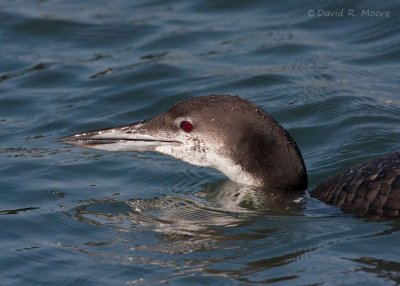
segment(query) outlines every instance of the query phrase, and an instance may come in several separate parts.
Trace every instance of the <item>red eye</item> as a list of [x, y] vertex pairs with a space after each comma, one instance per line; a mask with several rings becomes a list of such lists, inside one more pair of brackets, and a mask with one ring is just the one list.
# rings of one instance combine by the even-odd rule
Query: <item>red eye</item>
[[192, 131], [193, 129], [193, 124], [191, 122], [187, 121], [182, 121], [180, 124], [180, 128], [184, 131], [188, 133]]

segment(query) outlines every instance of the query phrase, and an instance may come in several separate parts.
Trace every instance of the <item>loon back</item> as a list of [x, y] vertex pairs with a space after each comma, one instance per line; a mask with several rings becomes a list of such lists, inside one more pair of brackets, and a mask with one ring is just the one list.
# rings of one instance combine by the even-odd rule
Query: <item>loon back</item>
[[[221, 95], [211, 95], [187, 99], [179, 102], [166, 112], [148, 120], [126, 125], [89, 131], [72, 135], [61, 139], [66, 143], [97, 149], [113, 151], [153, 151], [171, 156], [195, 165], [215, 168], [234, 181], [246, 185], [289, 191], [297, 190], [302, 191], [307, 188], [307, 175], [302, 156], [295, 142], [285, 129], [268, 114], [255, 105], [237, 96]], [[373, 214], [389, 216], [399, 216], [400, 204], [400, 165], [399, 152], [357, 166], [348, 171], [333, 177], [318, 186], [311, 195], [327, 203], [337, 205], [347, 211], [356, 211], [365, 214]]]
[[370, 161], [359, 164], [346, 171], [334, 176], [317, 186], [311, 194], [314, 197], [326, 203], [340, 207], [343, 211], [354, 212], [360, 215], [373, 216], [380, 216], [395, 217], [399, 216], [400, 206], [400, 152], [396, 152]]

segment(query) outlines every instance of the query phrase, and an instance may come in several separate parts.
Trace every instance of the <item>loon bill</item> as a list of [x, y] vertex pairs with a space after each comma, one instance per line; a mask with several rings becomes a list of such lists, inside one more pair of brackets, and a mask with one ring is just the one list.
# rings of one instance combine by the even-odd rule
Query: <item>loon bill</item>
[[[63, 142], [79, 146], [111, 151], [153, 151], [171, 156], [195, 165], [215, 168], [234, 181], [241, 184], [290, 191], [307, 189], [307, 174], [302, 156], [294, 140], [283, 127], [259, 107], [237, 96], [221, 95], [212, 95], [192, 98], [178, 102], [170, 110], [153, 118], [137, 123], [89, 131], [72, 135], [61, 139]], [[400, 151], [356, 166], [350, 170], [330, 178], [315, 189], [311, 194], [322, 201], [341, 207], [344, 211], [355, 212], [362, 215], [400, 216]]]

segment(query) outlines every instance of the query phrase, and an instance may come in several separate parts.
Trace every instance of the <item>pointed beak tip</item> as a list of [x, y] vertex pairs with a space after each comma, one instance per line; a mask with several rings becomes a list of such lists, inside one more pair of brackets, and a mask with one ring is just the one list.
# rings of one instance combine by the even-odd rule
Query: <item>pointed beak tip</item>
[[57, 142], [62, 143], [66, 143], [68, 144], [71, 140], [71, 136], [64, 136], [59, 138], [58, 137]]
[[74, 134], [66, 136], [61, 137], [57, 139], [57, 142], [67, 144], [77, 144], [75, 143], [79, 142], [79, 137], [81, 137], [81, 134], [77, 133], [78, 134]]
[[61, 144], [75, 145], [79, 145], [77, 143], [77, 141], [74, 141], [71, 136], [64, 136], [66, 137], [62, 137], [58, 139], [57, 138], [57, 142]]

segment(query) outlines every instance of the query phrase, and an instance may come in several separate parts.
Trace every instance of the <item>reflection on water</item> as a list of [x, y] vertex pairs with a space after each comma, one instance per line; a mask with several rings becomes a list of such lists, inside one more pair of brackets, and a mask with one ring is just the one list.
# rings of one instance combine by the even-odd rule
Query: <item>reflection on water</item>
[[385, 280], [393, 282], [400, 285], [400, 262], [396, 261], [389, 261], [381, 259], [377, 259], [372, 257], [360, 257], [352, 260], [358, 264], [359, 264], [359, 267], [352, 271], [361, 273], [365, 272], [374, 274], [377, 277], [385, 279]]
[[[81, 246], [60, 245], [95, 257], [99, 256], [125, 263], [142, 263], [148, 265], [157, 265], [174, 268], [173, 275], [168, 280], [186, 273], [198, 273], [203, 271], [214, 275], [219, 272], [208, 267], [216, 263], [221, 263], [227, 259], [217, 253], [223, 249], [231, 253], [233, 258], [242, 256], [241, 251], [245, 244], [272, 236], [279, 236], [283, 228], [273, 220], [283, 213], [288, 216], [302, 215], [302, 201], [298, 199], [300, 194], [292, 197], [298, 200], [283, 198], [275, 193], [270, 194], [271, 201], [261, 190], [244, 187], [230, 181], [206, 186], [203, 190], [191, 197], [183, 196], [166, 196], [149, 199], [132, 199], [128, 201], [121, 201], [114, 198], [96, 199], [81, 202], [76, 206], [66, 211], [66, 214], [83, 223], [112, 229], [112, 234], [97, 241], [90, 241]], [[251, 227], [260, 216], [267, 220], [272, 220], [271, 224], [262, 229], [252, 231]], [[177, 258], [177, 253], [185, 256]]]
[[[359, 268], [352, 270], [354, 273], [366, 271], [393, 281], [398, 281], [399, 277], [395, 272], [398, 267], [397, 263], [386, 260], [375, 261], [371, 258], [354, 258], [350, 249], [347, 256], [337, 256], [335, 249], [356, 243], [360, 247], [369, 240], [384, 239], [400, 230], [400, 225], [395, 222], [358, 218], [344, 214], [333, 208], [327, 208], [321, 203], [301, 194], [294, 194], [290, 200], [286, 196], [278, 196], [276, 192], [264, 193], [259, 190], [240, 186], [230, 180], [205, 186], [201, 191], [191, 196], [172, 196], [168, 195], [151, 199], [135, 199], [124, 201], [114, 198], [96, 199], [82, 202], [64, 213], [85, 224], [91, 224], [108, 230], [102, 239], [86, 242], [81, 245], [60, 244], [61, 247], [82, 253], [108, 263], [135, 265], [139, 264], [159, 266], [173, 269], [169, 274], [154, 277], [150, 277], [144, 281], [131, 280], [140, 285], [151, 283], [164, 283], [186, 275], [208, 275], [217, 277], [222, 276], [244, 283], [271, 283], [295, 281], [302, 277], [313, 277], [312, 281], [316, 283], [322, 282], [325, 277], [323, 273], [332, 274], [351, 262], [359, 264]], [[311, 269], [304, 268], [304, 264], [313, 264]]]
[[215, 226], [236, 226], [245, 224], [261, 215], [294, 215], [302, 212], [304, 192], [294, 192], [268, 191], [240, 185], [228, 180], [214, 185], [209, 185], [202, 191], [195, 193], [193, 197], [183, 196], [172, 196], [168, 195], [161, 197], [149, 199], [133, 199], [126, 202], [113, 199], [93, 200], [85, 201], [67, 212], [72, 216], [80, 221], [97, 225], [106, 224], [111, 221], [114, 223], [118, 222], [122, 223], [126, 222], [133, 227], [145, 227], [168, 236], [176, 237], [181, 236], [211, 237], [217, 238]]
[[[67, 215], [83, 223], [105, 228], [111, 228], [112, 232], [99, 241], [87, 241], [84, 245], [77, 246], [61, 243], [61, 247], [75, 251], [104, 260], [120, 263], [155, 265], [174, 268], [173, 274], [168, 274], [168, 280], [190, 273], [207, 273], [212, 276], [222, 274], [222, 270], [211, 266], [215, 264], [224, 263], [227, 257], [217, 254], [223, 249], [232, 258], [238, 258], [244, 255], [243, 251], [256, 241], [275, 236], [279, 237], [283, 229], [276, 220], [277, 216], [289, 217], [303, 214], [303, 193], [294, 193], [290, 195], [273, 191], [265, 191], [237, 184], [231, 181], [224, 181], [212, 185], [208, 185], [202, 190], [192, 196], [166, 196], [149, 199], [134, 199], [126, 201], [121, 201], [114, 198], [96, 199], [81, 202], [76, 206], [65, 211]], [[223, 271], [227, 275], [237, 279], [243, 274], [249, 275], [260, 268], [261, 263], [251, 263], [241, 270]], [[251, 228], [260, 219], [271, 222], [261, 229]], [[282, 259], [277, 257], [272, 259], [276, 262]], [[282, 258], [283, 263], [290, 258]], [[185, 255], [177, 258], [176, 254]], [[156, 282], [161, 283], [163, 278]]]

